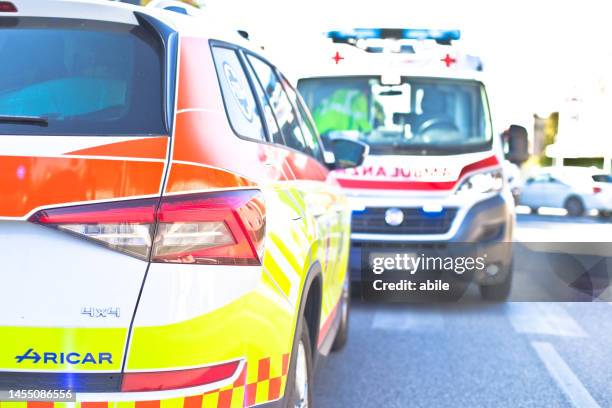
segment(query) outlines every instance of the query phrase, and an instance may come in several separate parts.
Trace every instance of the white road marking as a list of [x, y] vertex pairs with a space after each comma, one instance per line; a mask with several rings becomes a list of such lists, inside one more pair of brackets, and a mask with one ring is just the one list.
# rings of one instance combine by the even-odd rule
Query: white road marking
[[559, 303], [517, 302], [511, 302], [506, 305], [506, 312], [509, 319], [515, 330], [520, 333], [537, 334], [541, 334], [566, 337], [588, 337], [588, 335], [584, 330]]
[[599, 405], [569, 367], [550, 343], [535, 341], [531, 343], [549, 373], [573, 405], [580, 408], [599, 407]]
[[378, 330], [393, 331], [428, 332], [435, 331], [443, 331], [444, 321], [443, 315], [438, 312], [432, 311], [417, 310], [417, 311], [406, 308], [392, 308], [394, 309], [376, 310], [372, 323], [372, 329]]

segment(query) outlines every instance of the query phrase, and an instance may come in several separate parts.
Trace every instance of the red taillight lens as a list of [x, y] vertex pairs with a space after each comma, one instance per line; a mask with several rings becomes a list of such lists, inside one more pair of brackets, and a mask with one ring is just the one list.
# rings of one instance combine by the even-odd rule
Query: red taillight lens
[[237, 192], [197, 195], [187, 198], [183, 196], [163, 198], [158, 214], [158, 227], [151, 258], [155, 262], [205, 263], [222, 264], [258, 264], [262, 252], [265, 223], [265, 210], [260, 194], [251, 190], [235, 191]]
[[259, 264], [262, 255], [265, 226], [265, 209], [260, 192], [253, 189], [227, 192], [185, 195], [151, 199], [124, 201], [42, 210], [33, 215], [29, 221], [51, 227], [87, 238], [111, 248], [139, 258], [156, 262], [212, 264]]
[[154, 391], [161, 390], [169, 390], [192, 387], [201, 385], [214, 383], [231, 378], [241, 366], [238, 360], [213, 366], [181, 370], [154, 372], [146, 372], [128, 373], [124, 374], [121, 391], [126, 392]]
[[4, 1], [0, 1], [0, 12], [16, 12], [18, 11], [16, 7], [12, 2]]
[[593, 187], [593, 193], [596, 194], [601, 192], [602, 191], [601, 187]]
[[105, 245], [111, 248], [142, 259], [148, 259], [151, 246], [151, 235], [155, 221], [155, 211], [160, 199], [151, 199], [137, 200], [84, 205], [42, 210], [30, 217], [29, 221], [48, 226], [80, 236]]

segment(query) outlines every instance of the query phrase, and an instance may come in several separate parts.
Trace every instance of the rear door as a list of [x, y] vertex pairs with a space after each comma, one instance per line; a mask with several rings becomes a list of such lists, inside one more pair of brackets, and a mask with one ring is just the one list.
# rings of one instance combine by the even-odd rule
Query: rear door
[[246, 58], [258, 83], [262, 86], [269, 99], [279, 129], [290, 156], [291, 168], [295, 180], [290, 183], [289, 190], [298, 195], [298, 201], [303, 203], [304, 213], [302, 222], [313, 223], [317, 244], [314, 259], [320, 262], [323, 273], [323, 295], [320, 339], [324, 338], [334, 317], [342, 286], [342, 280], [346, 271], [346, 259], [342, 260], [340, 250], [346, 242], [342, 242], [348, 235], [348, 231], [343, 231], [343, 226], [348, 225], [343, 196], [338, 187], [328, 182], [328, 170], [323, 163], [323, 152], [317, 135], [312, 126], [308, 127], [305, 109], [300, 110], [299, 99], [296, 92], [275, 68], [253, 54], [247, 54]]
[[148, 264], [151, 218], [159, 200], [167, 160], [168, 130], [164, 118], [164, 49], [157, 35], [139, 24], [133, 13], [93, 4], [97, 17], [113, 16], [107, 21], [0, 14], [0, 195], [0, 339], [0, 388], [35, 386], [39, 388], [71, 386], [74, 391], [107, 391], [118, 390], [128, 332]]

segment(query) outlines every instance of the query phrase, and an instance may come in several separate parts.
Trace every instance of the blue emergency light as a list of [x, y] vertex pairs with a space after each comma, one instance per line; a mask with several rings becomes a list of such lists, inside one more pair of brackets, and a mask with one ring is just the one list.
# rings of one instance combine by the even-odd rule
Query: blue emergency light
[[399, 40], [403, 39], [414, 40], [434, 40], [438, 42], [447, 44], [454, 40], [460, 40], [460, 30], [417, 29], [407, 28], [355, 28], [357, 29], [329, 31], [327, 37], [338, 43], [345, 43], [363, 39], [394, 39]]

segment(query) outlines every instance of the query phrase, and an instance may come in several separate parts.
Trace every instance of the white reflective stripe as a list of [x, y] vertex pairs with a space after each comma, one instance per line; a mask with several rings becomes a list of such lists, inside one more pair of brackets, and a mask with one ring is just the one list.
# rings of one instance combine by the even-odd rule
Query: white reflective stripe
[[163, 391], [135, 392], [103, 393], [77, 393], [77, 402], [100, 402], [131, 401], [141, 401], [162, 400], [174, 398], [181, 398], [186, 396], [203, 394], [209, 391], [216, 390], [224, 387], [236, 381], [243, 370], [245, 365], [245, 360], [241, 360], [232, 376], [226, 379], [212, 383], [206, 384], [201, 386]]
[[[104, 136], [22, 136], [20, 135], [10, 136], [0, 135], [0, 156], [53, 157], [58, 157], [74, 151], [112, 144], [115, 143], [145, 139], [150, 137], [126, 137]], [[71, 154], [69, 157], [76, 157]]]

